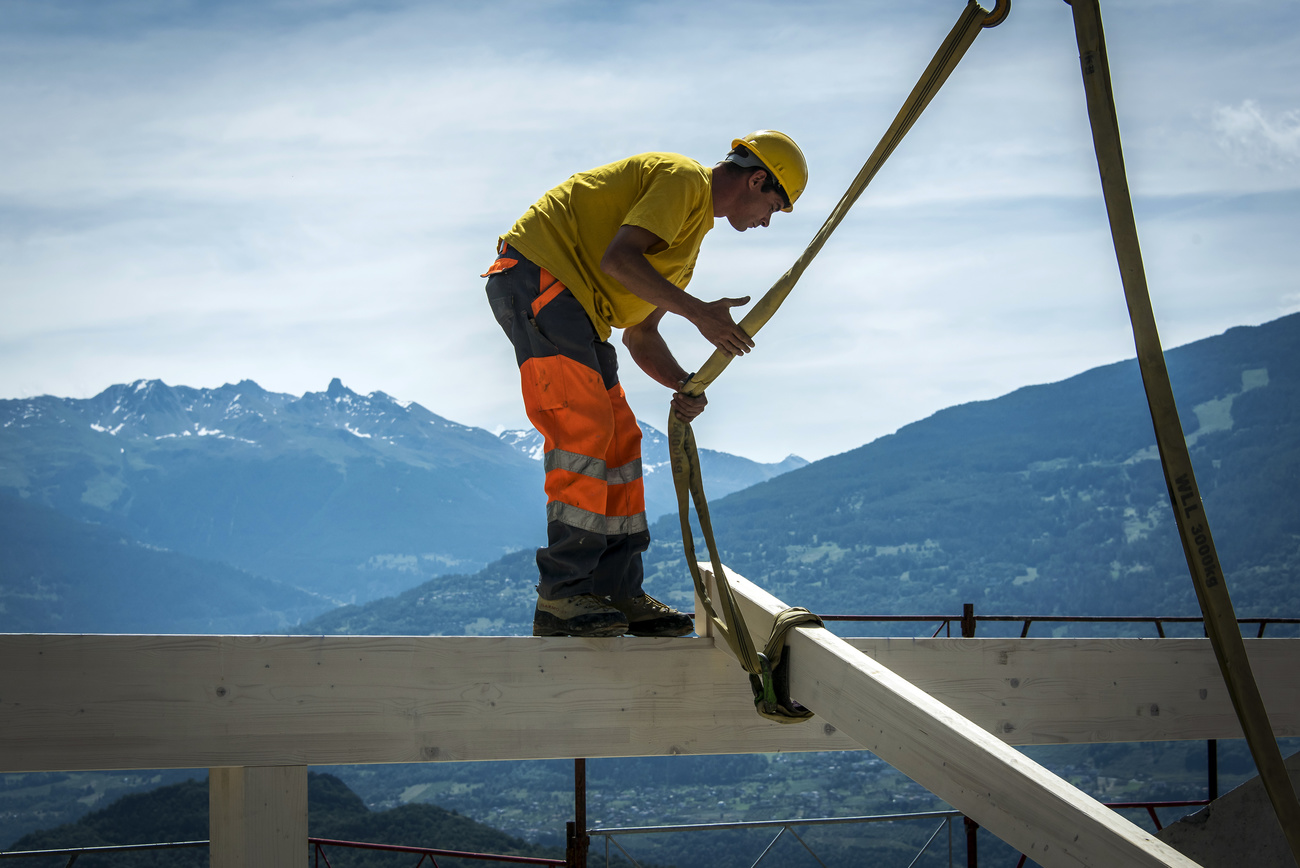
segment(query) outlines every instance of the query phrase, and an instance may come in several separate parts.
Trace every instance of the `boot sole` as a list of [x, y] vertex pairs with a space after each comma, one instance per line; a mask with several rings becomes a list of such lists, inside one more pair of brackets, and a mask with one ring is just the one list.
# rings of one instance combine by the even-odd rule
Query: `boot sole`
[[686, 636], [694, 632], [694, 623], [688, 618], [663, 618], [631, 623], [626, 631], [635, 637], [681, 637]]
[[580, 619], [563, 620], [543, 613], [537, 613], [533, 625], [533, 633], [534, 637], [563, 636], [586, 638], [604, 638], [621, 636], [628, 632], [628, 625], [625, 621], [594, 617], [587, 619], [588, 623], [581, 623]]

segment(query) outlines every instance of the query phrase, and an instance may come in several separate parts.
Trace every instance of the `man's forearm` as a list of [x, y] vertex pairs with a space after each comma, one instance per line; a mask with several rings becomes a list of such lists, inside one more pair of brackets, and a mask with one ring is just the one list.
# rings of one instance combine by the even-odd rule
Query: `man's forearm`
[[693, 396], [680, 392], [683, 382], [690, 376], [675, 359], [658, 330], [658, 324], [664, 314], [664, 310], [658, 309], [642, 323], [627, 329], [624, 333], [623, 341], [633, 359], [646, 374], [674, 392], [671, 403], [673, 414], [682, 421], [689, 423], [703, 412], [708, 402], [704, 394]]
[[630, 292], [655, 305], [661, 316], [664, 311], [681, 315], [694, 325], [709, 342], [728, 355], [746, 354], [755, 344], [733, 319], [729, 309], [748, 303], [749, 298], [726, 299], [704, 302], [671, 283], [657, 272], [646, 257], [648, 250], [661, 240], [649, 232], [636, 226], [623, 225], [607, 248], [601, 262], [602, 270], [619, 282]]
[[[677, 361], [657, 328], [650, 328], [639, 325], [629, 328], [624, 332], [623, 341], [632, 359], [643, 372], [662, 385], [676, 391], [689, 374]], [[659, 314], [656, 321], [663, 315]]]
[[652, 304], [657, 308], [682, 316], [692, 322], [699, 316], [704, 303], [669, 281], [655, 270], [643, 253], [624, 250], [611, 253], [602, 262], [602, 269], [635, 295]]

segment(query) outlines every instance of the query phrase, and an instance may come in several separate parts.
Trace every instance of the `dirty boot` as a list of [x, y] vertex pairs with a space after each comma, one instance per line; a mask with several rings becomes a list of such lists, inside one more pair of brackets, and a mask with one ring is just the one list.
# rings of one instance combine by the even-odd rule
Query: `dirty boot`
[[693, 621], [689, 615], [676, 610], [645, 593], [638, 597], [626, 600], [610, 600], [610, 604], [625, 616], [629, 625], [627, 631], [635, 636], [650, 637], [678, 637], [688, 635], [694, 631]]
[[628, 631], [628, 619], [616, 608], [611, 607], [603, 598], [589, 594], [551, 600], [538, 597], [533, 626], [533, 636], [609, 637], [622, 635]]

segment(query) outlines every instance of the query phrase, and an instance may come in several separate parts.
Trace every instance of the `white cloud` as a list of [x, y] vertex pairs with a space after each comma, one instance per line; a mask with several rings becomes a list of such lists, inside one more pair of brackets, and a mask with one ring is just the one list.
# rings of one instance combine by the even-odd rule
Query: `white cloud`
[[1224, 150], [1237, 159], [1271, 168], [1300, 162], [1300, 110], [1267, 112], [1250, 98], [1235, 106], [1219, 106], [1214, 110], [1213, 127]]

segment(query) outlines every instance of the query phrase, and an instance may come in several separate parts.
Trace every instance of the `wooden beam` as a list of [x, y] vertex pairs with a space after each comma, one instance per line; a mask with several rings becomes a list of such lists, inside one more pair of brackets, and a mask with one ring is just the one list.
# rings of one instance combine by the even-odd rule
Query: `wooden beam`
[[308, 862], [307, 766], [272, 767], [225, 767], [209, 769], [209, 787], [210, 865], [214, 868], [243, 868], [256, 865], [303, 866]]
[[[1067, 783], [822, 627], [802, 627], [792, 630], [787, 641], [791, 696], [921, 785], [1046, 868], [1165, 866], [1169, 868], [1194, 868], [1194, 862]], [[787, 606], [740, 576], [728, 575], [756, 641], [769, 634], [775, 616]]]
[[[311, 765], [859, 749], [858, 744], [820, 719], [796, 727], [770, 723], [755, 715], [746, 678], [726, 651], [711, 639], [585, 639], [514, 637], [264, 637], [0, 634], [0, 772], [264, 765]], [[853, 639], [850, 643], [1008, 744], [1040, 744], [1242, 737], [1207, 640], [1067, 639]], [[1292, 676], [1300, 640], [1265, 639], [1246, 642], [1279, 736], [1300, 736], [1300, 683]]]
[[[754, 715], [745, 684], [729, 655], [714, 648], [712, 639], [589, 639], [513, 637], [287, 637], [0, 635], [0, 771], [384, 763], [779, 751], [791, 742], [790, 734]], [[798, 735], [804, 749], [854, 749], [854, 743], [843, 735], [815, 728]]]
[[[1242, 739], [1242, 731], [1208, 639], [898, 639], [847, 639], [848, 643], [1010, 745], [1223, 739]], [[1299, 639], [1254, 639], [1245, 641], [1278, 737], [1300, 736], [1300, 680], [1293, 675], [1300, 652]]]

